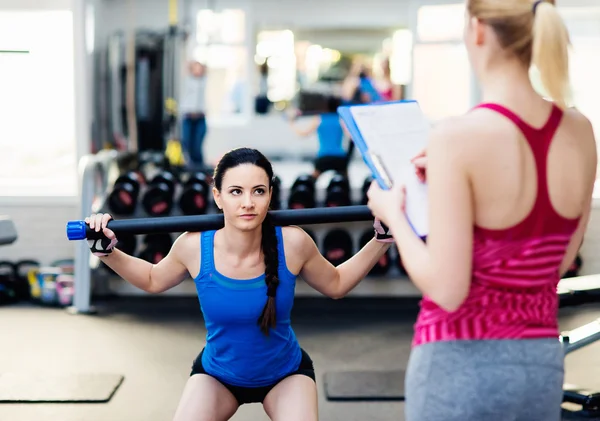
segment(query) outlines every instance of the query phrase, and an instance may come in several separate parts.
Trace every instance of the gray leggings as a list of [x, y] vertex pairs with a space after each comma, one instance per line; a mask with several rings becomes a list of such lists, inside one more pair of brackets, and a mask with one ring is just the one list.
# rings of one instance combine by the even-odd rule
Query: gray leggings
[[564, 373], [564, 356], [562, 347], [557, 339], [530, 339], [526, 340], [493, 340], [434, 342], [415, 347], [411, 352], [405, 381], [406, 391], [406, 403], [405, 407], [406, 421], [559, 421], [561, 417], [561, 408]]

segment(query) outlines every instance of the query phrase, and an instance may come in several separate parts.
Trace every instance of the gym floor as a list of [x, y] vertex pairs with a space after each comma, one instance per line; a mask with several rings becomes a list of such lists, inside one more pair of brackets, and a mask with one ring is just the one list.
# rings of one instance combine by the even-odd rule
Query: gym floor
[[[125, 376], [125, 380], [107, 404], [0, 404], [0, 421], [165, 421], [171, 419], [188, 376], [192, 362], [204, 344], [205, 331], [196, 298], [149, 296], [116, 299], [97, 303], [99, 314], [74, 316], [63, 310], [23, 305], [3, 307], [0, 327], [2, 332], [0, 372], [28, 372], [113, 373]], [[411, 330], [417, 313], [417, 300], [389, 299], [347, 299], [336, 301], [320, 298], [297, 299], [293, 317], [295, 330], [301, 344], [313, 358], [318, 377], [320, 419], [324, 421], [345, 420], [393, 421], [404, 420], [402, 402], [328, 402], [324, 396], [322, 378], [326, 370], [396, 369], [405, 367], [410, 349]], [[566, 382], [600, 390], [600, 344], [596, 343], [570, 354], [566, 361]], [[561, 330], [574, 328], [600, 317], [600, 304], [561, 309]], [[235, 421], [259, 421], [268, 420], [260, 405], [243, 405], [233, 417]]]

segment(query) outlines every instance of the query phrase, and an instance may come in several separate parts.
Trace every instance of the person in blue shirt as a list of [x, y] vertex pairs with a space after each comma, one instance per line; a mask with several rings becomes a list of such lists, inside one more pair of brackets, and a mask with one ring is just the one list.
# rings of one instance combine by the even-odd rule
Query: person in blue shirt
[[307, 137], [316, 134], [319, 142], [319, 146], [316, 158], [314, 162], [313, 178], [317, 178], [324, 172], [331, 170], [347, 176], [348, 160], [346, 151], [343, 147], [344, 132], [336, 109], [341, 105], [341, 101], [337, 98], [333, 96], [329, 96], [326, 101], [325, 109], [323, 113], [310, 117], [310, 120], [305, 127], [298, 127], [295, 122], [300, 115], [296, 116], [290, 120], [290, 125], [296, 134], [303, 137]]
[[109, 241], [90, 240], [91, 251], [123, 278], [138, 288], [151, 293], [159, 293], [174, 287], [191, 275], [194, 280], [207, 332], [205, 347], [193, 363], [191, 372], [174, 417], [174, 421], [221, 421], [230, 419], [241, 404], [261, 402], [270, 419], [276, 421], [312, 421], [318, 419], [317, 391], [312, 360], [301, 347], [291, 326], [291, 316], [297, 275], [320, 293], [335, 299], [342, 298], [361, 281], [390, 246], [393, 239], [376, 220], [374, 238], [346, 262], [335, 267], [323, 257], [312, 238], [297, 226], [275, 227], [268, 212], [272, 193], [273, 169], [266, 157], [255, 149], [239, 148], [225, 154], [215, 168], [213, 194], [214, 200], [224, 216], [224, 227], [219, 230], [181, 233], [166, 257], [157, 264], [152, 264], [113, 248], [117, 241], [114, 232], [107, 228], [110, 214], [94, 214], [85, 219], [92, 230], [102, 231]]

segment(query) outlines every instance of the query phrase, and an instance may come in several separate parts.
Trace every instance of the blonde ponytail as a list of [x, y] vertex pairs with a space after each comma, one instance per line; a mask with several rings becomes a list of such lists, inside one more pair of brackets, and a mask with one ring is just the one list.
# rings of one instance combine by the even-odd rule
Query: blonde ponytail
[[561, 108], [566, 108], [570, 100], [568, 49], [570, 43], [568, 31], [556, 8], [552, 3], [543, 1], [536, 5], [533, 26], [533, 33], [532, 60], [533, 64], [539, 71], [542, 84], [549, 97]]

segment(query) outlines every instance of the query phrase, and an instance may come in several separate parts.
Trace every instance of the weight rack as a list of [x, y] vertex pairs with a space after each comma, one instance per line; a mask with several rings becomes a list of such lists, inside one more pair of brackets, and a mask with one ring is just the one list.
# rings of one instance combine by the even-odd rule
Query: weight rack
[[[81, 190], [80, 216], [82, 220], [91, 213], [108, 212], [106, 200], [114, 182], [120, 174], [115, 161], [119, 158], [119, 154], [113, 151], [103, 151], [99, 154], [84, 157], [80, 162]], [[110, 291], [119, 295], [145, 295], [148, 294], [136, 288], [99, 265], [99, 260], [91, 255], [86, 241], [79, 241], [76, 245], [75, 268], [75, 292], [74, 303], [71, 312], [80, 313], [94, 312], [91, 302], [92, 278], [106, 280]], [[398, 268], [396, 263], [397, 253], [394, 245], [390, 251], [391, 266], [387, 274], [382, 276], [368, 276], [348, 295], [358, 297], [420, 297], [421, 293]], [[352, 237], [354, 253], [358, 251], [360, 237], [367, 230], [372, 229], [372, 223], [367, 221], [359, 222], [308, 225], [302, 226], [313, 234], [318, 247], [321, 249], [325, 235], [332, 229], [339, 228], [346, 230]], [[282, 204], [281, 209], [285, 209], [289, 196], [289, 190], [294, 180], [300, 173], [293, 171], [299, 167], [293, 164], [288, 165], [284, 162], [274, 162], [274, 171], [281, 179], [280, 199]], [[362, 195], [362, 183], [369, 172], [360, 164], [350, 172], [351, 188], [351, 197], [353, 204], [359, 203]], [[192, 296], [196, 295], [195, 286], [190, 277], [176, 287], [164, 293], [165, 295]], [[326, 189], [332, 175], [325, 173], [317, 180], [315, 192], [316, 200], [319, 205], [325, 201]], [[296, 296], [321, 296], [306, 283], [299, 277], [296, 286]], [[125, 217], [115, 215], [115, 219], [143, 218], [150, 217], [139, 204], [132, 215]], [[175, 203], [170, 216], [182, 215], [181, 211]], [[208, 200], [210, 204], [209, 213], [214, 213], [215, 209], [211, 194], [209, 193]], [[179, 182], [175, 188], [174, 197], [176, 202], [182, 188]], [[138, 198], [143, 197], [145, 186], [141, 187]], [[138, 253], [141, 245], [139, 240], [134, 254]], [[173, 240], [181, 233], [172, 233]]]

